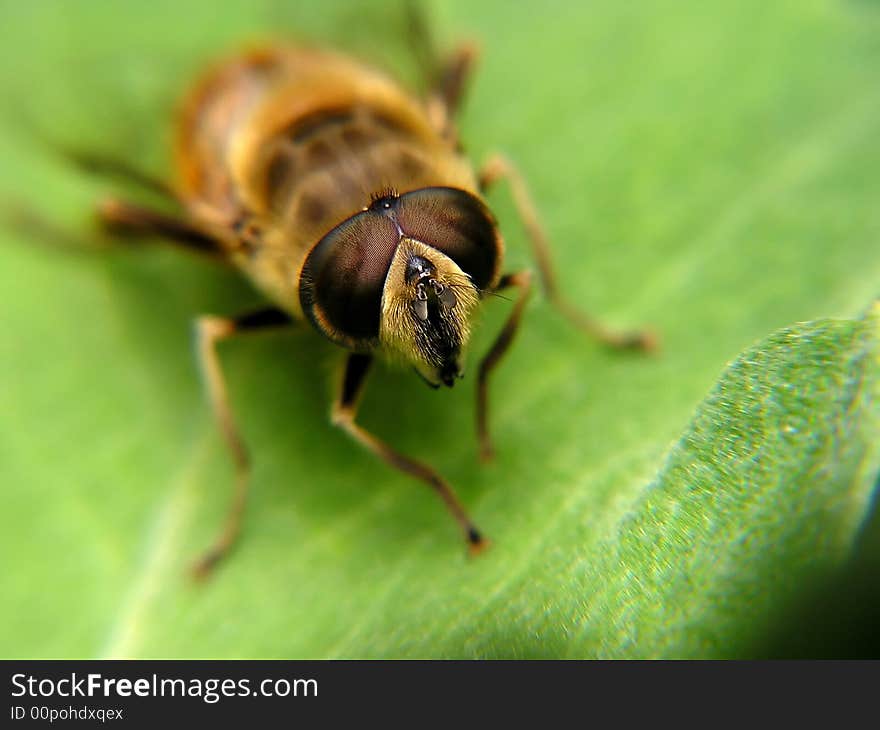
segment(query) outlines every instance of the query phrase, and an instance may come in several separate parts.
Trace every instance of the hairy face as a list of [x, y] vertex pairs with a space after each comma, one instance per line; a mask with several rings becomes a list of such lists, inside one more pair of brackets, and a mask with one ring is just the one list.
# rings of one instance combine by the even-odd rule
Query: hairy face
[[383, 290], [380, 332], [380, 343], [391, 356], [414, 366], [426, 381], [433, 386], [445, 385], [451, 387], [461, 374], [461, 358], [470, 336], [470, 322], [478, 301], [478, 292], [471, 280], [451, 258], [416, 239], [404, 238], [394, 255]]

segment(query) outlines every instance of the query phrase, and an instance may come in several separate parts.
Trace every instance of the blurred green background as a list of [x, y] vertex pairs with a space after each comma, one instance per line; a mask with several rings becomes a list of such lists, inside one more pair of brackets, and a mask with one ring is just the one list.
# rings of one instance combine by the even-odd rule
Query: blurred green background
[[[650, 324], [663, 334], [663, 352], [651, 358], [614, 355], [582, 337], [536, 295], [514, 348], [492, 384], [496, 463], [477, 465], [471, 379], [450, 392], [431, 392], [411, 374], [380, 370], [366, 393], [362, 422], [406, 452], [428, 460], [449, 478], [495, 545], [480, 559], [467, 560], [453, 523], [428, 491], [361, 452], [328, 424], [327, 413], [339, 352], [310, 333], [249, 338], [222, 347], [233, 403], [254, 457], [253, 491], [240, 548], [208, 585], [192, 586], [184, 572], [220, 523], [233, 482], [229, 460], [204, 400], [191, 347], [191, 320], [198, 313], [234, 314], [261, 301], [234, 273], [161, 246], [75, 252], [102, 241], [91, 220], [94, 202], [125, 187], [77, 171], [41, 140], [46, 138], [122, 158], [161, 178], [170, 174], [170, 116], [191, 79], [210, 60], [260, 38], [305, 39], [340, 46], [416, 83], [401, 4], [357, 2], [14, 2], [0, 2], [0, 197], [4, 210], [34, 210], [72, 242], [69, 251], [9, 225], [0, 230], [0, 484], [1, 656], [10, 657], [693, 657], [877, 655], [868, 631], [875, 614], [879, 534], [870, 518], [880, 457], [876, 313], [868, 312], [880, 279], [880, 5], [862, 0], [719, 0], [715, 2], [429, 2], [425, 7], [442, 43], [475, 38], [484, 52], [460, 122], [465, 146], [477, 161], [499, 149], [518, 162], [530, 182], [554, 244], [563, 287], [581, 304], [619, 326]], [[489, 196], [507, 238], [510, 270], [530, 264], [526, 243], [505, 188]], [[487, 347], [510, 305], [489, 301], [470, 361]]]

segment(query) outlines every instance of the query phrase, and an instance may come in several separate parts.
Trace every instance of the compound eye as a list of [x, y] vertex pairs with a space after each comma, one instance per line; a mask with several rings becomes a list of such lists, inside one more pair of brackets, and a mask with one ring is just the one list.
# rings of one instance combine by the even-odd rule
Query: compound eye
[[488, 209], [477, 197], [459, 189], [444, 187], [431, 187], [403, 194], [397, 203], [396, 214], [399, 225], [406, 235], [439, 250], [455, 261], [464, 272], [470, 275], [474, 284], [479, 288], [485, 287], [492, 281], [498, 262], [499, 240], [494, 218]]
[[300, 286], [300, 300], [304, 311], [318, 328], [333, 341], [348, 346], [378, 337], [380, 321], [382, 294], [385, 280], [400, 237], [397, 228], [389, 218], [372, 211], [365, 211], [351, 217], [329, 232], [311, 251], [304, 265]]

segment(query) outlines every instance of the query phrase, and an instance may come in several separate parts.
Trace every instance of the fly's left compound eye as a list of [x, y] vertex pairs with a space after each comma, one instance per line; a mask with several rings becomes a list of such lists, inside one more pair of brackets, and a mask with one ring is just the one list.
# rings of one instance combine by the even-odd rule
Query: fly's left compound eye
[[353, 216], [332, 230], [312, 249], [303, 268], [300, 287], [300, 299], [303, 310], [319, 330], [336, 343], [348, 347], [368, 344], [379, 336], [382, 293], [386, 277], [400, 237], [394, 222], [387, 217], [372, 211], [365, 211]]

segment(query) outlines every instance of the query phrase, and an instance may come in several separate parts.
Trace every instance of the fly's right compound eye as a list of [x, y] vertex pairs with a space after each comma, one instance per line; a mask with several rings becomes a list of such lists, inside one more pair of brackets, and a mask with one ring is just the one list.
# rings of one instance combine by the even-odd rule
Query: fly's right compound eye
[[406, 193], [399, 198], [394, 209], [396, 220], [405, 234], [440, 251], [455, 261], [465, 273], [469, 275], [474, 285], [481, 289], [489, 285], [495, 275], [499, 262], [499, 236], [495, 222], [487, 207], [475, 196], [463, 190], [445, 187], [428, 187]]
[[300, 286], [300, 299], [303, 310], [317, 328], [330, 339], [338, 344], [354, 349], [366, 348], [375, 343], [379, 335], [382, 293], [389, 268], [400, 238], [396, 225], [389, 218], [374, 211], [368, 210], [353, 216], [329, 232], [311, 251], [303, 268]]

